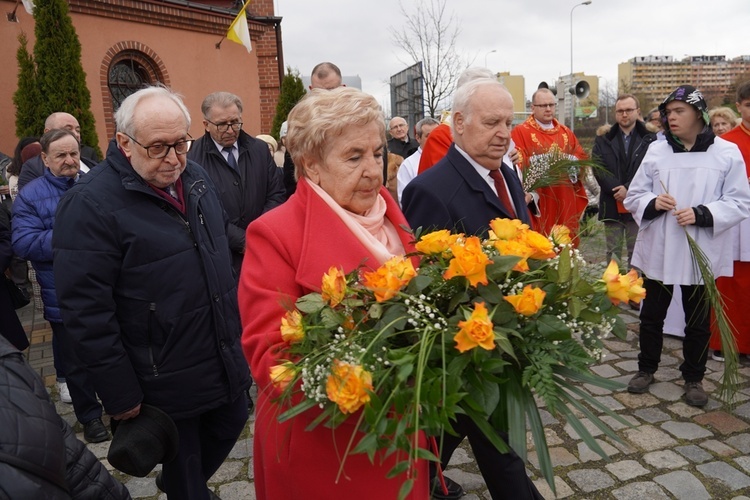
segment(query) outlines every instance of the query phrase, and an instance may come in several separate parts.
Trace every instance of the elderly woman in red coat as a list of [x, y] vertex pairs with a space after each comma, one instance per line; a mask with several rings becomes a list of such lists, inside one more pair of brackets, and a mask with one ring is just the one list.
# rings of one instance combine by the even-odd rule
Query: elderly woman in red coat
[[[343, 454], [354, 430], [351, 418], [335, 430], [320, 425], [311, 431], [304, 430], [318, 414], [314, 409], [281, 424], [277, 418], [282, 409], [273, 400], [279, 393], [270, 383], [269, 368], [276, 364], [283, 343], [280, 331], [281, 318], [297, 298], [314, 291], [320, 291], [321, 279], [331, 266], [338, 266], [348, 272], [363, 264], [374, 270], [391, 257], [413, 251], [411, 234], [403, 229], [407, 224], [397, 205], [382, 185], [382, 153], [385, 140], [385, 126], [381, 108], [373, 97], [355, 89], [342, 87], [334, 90], [314, 90], [295, 107], [289, 116], [286, 143], [295, 163], [299, 180], [296, 192], [286, 203], [263, 215], [248, 227], [246, 252], [240, 280], [239, 301], [243, 327], [242, 344], [259, 391], [255, 426], [254, 461], [256, 496], [262, 500], [351, 498], [356, 499], [395, 499], [405, 478], [403, 474], [389, 480], [385, 475], [395, 463], [395, 457], [376, 456], [373, 464], [364, 454], [348, 455], [340, 475]], [[409, 499], [428, 499], [428, 463], [420, 460], [417, 467], [417, 480]]]

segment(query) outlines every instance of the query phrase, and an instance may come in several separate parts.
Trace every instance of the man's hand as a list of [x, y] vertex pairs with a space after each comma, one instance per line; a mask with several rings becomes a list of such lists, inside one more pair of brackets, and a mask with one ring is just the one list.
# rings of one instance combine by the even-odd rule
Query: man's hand
[[139, 404], [130, 410], [116, 415], [112, 415], [112, 419], [117, 420], [126, 420], [134, 418], [138, 416], [141, 408], [141, 404]]
[[676, 201], [671, 195], [667, 194], [659, 194], [656, 198], [655, 204], [655, 208], [660, 211], [668, 211], [676, 209]]
[[677, 219], [677, 221], [680, 226], [684, 226], [694, 224], [696, 221], [694, 209], [689, 207], [684, 209], [678, 210], [673, 214]]
[[509, 157], [511, 161], [514, 165], [517, 165], [520, 160], [520, 156], [519, 152], [517, 148], [515, 148], [509, 152]]
[[623, 184], [612, 189], [614, 199], [617, 201], [623, 201], [625, 198], [627, 194], [627, 190]]

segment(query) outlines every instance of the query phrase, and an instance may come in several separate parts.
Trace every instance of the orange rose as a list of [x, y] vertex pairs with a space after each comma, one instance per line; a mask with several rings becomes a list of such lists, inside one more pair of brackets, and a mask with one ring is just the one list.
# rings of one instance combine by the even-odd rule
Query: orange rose
[[572, 242], [571, 231], [567, 226], [563, 225], [554, 225], [550, 231], [550, 235], [555, 243], [559, 245], [570, 245]]
[[456, 349], [462, 353], [478, 346], [486, 350], [491, 350], [495, 348], [493, 325], [489, 317], [485, 304], [480, 302], [475, 304], [474, 310], [467, 321], [461, 321], [458, 323], [459, 331], [454, 337], [456, 344]]
[[328, 376], [326, 383], [326, 392], [329, 400], [337, 404], [341, 412], [350, 414], [355, 412], [364, 404], [370, 401], [370, 397], [367, 391], [373, 391], [372, 379], [372, 375], [359, 365], [353, 365], [335, 359], [332, 369], [332, 373]]
[[363, 273], [363, 283], [365, 287], [373, 291], [377, 302], [388, 300], [396, 295], [403, 287], [407, 285], [416, 274], [416, 272], [410, 259], [403, 257], [393, 257], [375, 271], [367, 272]]
[[530, 270], [526, 259], [532, 255], [533, 251], [524, 241], [512, 240], [498, 240], [493, 243], [495, 247], [501, 255], [522, 257], [522, 259], [514, 266], [513, 270], [521, 272], [525, 272]]
[[439, 230], [422, 236], [419, 241], [415, 245], [416, 250], [421, 253], [430, 255], [441, 254], [447, 251], [451, 245], [455, 243], [459, 236], [460, 235], [452, 234], [447, 230]]
[[283, 392], [295, 378], [297, 372], [297, 368], [291, 361], [285, 361], [270, 368], [269, 373], [271, 381], [275, 388]]
[[[627, 302], [629, 299], [628, 291], [631, 286], [630, 279], [625, 276], [620, 275], [618, 266], [616, 260], [611, 260], [611, 261], [607, 268], [603, 274], [602, 279], [606, 286], [607, 295], [613, 304], [617, 305], [621, 302]], [[630, 271], [635, 273], [635, 270]]]
[[304, 329], [302, 321], [302, 317], [299, 311], [295, 310], [293, 311], [288, 311], [282, 319], [280, 328], [282, 339], [286, 342], [292, 343], [301, 341], [304, 337]]
[[528, 231], [524, 236], [524, 241], [532, 250], [529, 258], [540, 260], [545, 260], [553, 258], [556, 254], [554, 250], [552, 242], [548, 238], [537, 232], [533, 231]]
[[502, 240], [509, 240], [516, 239], [522, 233], [529, 229], [529, 226], [516, 219], [511, 219], [497, 218], [490, 221], [490, 227], [496, 238]]
[[486, 274], [486, 266], [492, 263], [492, 260], [483, 252], [481, 242], [477, 236], [467, 237], [463, 245], [458, 243], [451, 245], [451, 249], [453, 256], [446, 271], [443, 276], [446, 279], [450, 279], [456, 276], [465, 276], [473, 287], [480, 283], [486, 285], [488, 281]]
[[537, 313], [542, 307], [546, 292], [539, 288], [534, 288], [530, 285], [526, 285], [522, 291], [521, 295], [511, 295], [502, 297], [513, 306], [517, 313], [527, 316], [531, 316]]
[[346, 278], [344, 272], [334, 266], [333, 265], [323, 277], [321, 290], [322, 298], [329, 303], [331, 307], [334, 307], [340, 303], [341, 303], [345, 296], [346, 290]]

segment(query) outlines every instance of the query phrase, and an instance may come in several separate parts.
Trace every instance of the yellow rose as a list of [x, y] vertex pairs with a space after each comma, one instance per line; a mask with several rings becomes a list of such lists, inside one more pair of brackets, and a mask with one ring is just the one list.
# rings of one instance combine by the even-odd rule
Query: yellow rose
[[372, 375], [359, 365], [353, 365], [335, 359], [332, 369], [332, 373], [328, 376], [326, 383], [326, 392], [329, 400], [337, 404], [341, 412], [350, 414], [355, 412], [364, 404], [370, 401], [370, 397], [367, 391], [373, 391], [372, 379]]
[[531, 249], [531, 253], [528, 258], [539, 260], [545, 260], [553, 258], [556, 254], [552, 243], [548, 238], [537, 232], [533, 231], [527, 231], [524, 236], [524, 241]]
[[297, 372], [297, 368], [291, 361], [286, 361], [271, 367], [269, 370], [270, 379], [275, 388], [283, 392], [295, 378]]
[[571, 231], [567, 226], [563, 225], [554, 225], [550, 231], [550, 235], [555, 243], [559, 245], [570, 245], [572, 242]]
[[375, 271], [367, 272], [363, 273], [363, 283], [365, 287], [373, 291], [377, 302], [388, 300], [396, 295], [403, 287], [407, 285], [416, 273], [410, 258], [396, 256], [390, 259]]
[[463, 244], [458, 244], [451, 245], [451, 249], [453, 256], [446, 271], [443, 276], [446, 280], [458, 276], [465, 276], [473, 287], [480, 283], [486, 285], [488, 281], [486, 274], [486, 266], [493, 262], [483, 251], [480, 240], [477, 236], [467, 237]]
[[322, 298], [329, 303], [331, 307], [334, 307], [340, 303], [344, 299], [346, 291], [346, 278], [344, 272], [334, 266], [333, 265], [323, 277], [321, 290]]
[[419, 241], [415, 245], [416, 250], [421, 253], [430, 255], [441, 254], [447, 251], [453, 243], [454, 244], [459, 237], [459, 235], [452, 234], [447, 230], [439, 230], [422, 236]]
[[479, 346], [486, 350], [491, 350], [495, 348], [493, 325], [488, 315], [488, 311], [484, 303], [475, 303], [475, 307], [470, 317], [467, 321], [461, 321], [458, 323], [459, 331], [454, 337], [456, 344], [456, 349], [462, 353]]
[[525, 316], [531, 316], [537, 313], [542, 307], [546, 292], [539, 288], [534, 288], [530, 285], [526, 285], [520, 295], [511, 295], [502, 297], [513, 306], [516, 312]]
[[[620, 275], [618, 266], [616, 260], [612, 260], [602, 276], [602, 281], [605, 282], [607, 295], [613, 304], [617, 305], [621, 302], [626, 302], [629, 300], [628, 291], [631, 286], [630, 279], [623, 275]], [[633, 269], [632, 272], [636, 273]]]
[[643, 278], [639, 277], [635, 269], [632, 269], [625, 275], [628, 281], [628, 300], [636, 303], [640, 303], [645, 297], [646, 293], [645, 288], [643, 288]]
[[511, 240], [516, 238], [523, 232], [529, 229], [528, 225], [516, 219], [511, 219], [497, 218], [490, 221], [490, 227], [496, 238], [502, 240]]
[[529, 270], [529, 267], [527, 262], [527, 258], [532, 255], [533, 251], [524, 241], [512, 240], [498, 240], [493, 243], [495, 247], [501, 255], [522, 257], [522, 259], [514, 266], [513, 270], [521, 272], [525, 272]]
[[284, 341], [292, 343], [301, 341], [304, 337], [304, 329], [302, 321], [302, 317], [299, 311], [295, 310], [293, 311], [288, 311], [282, 319], [281, 322], [281, 336]]

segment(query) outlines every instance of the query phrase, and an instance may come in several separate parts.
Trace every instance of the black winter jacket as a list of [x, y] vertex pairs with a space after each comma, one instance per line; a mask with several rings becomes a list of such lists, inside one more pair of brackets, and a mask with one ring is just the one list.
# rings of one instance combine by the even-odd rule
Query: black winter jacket
[[620, 139], [621, 131], [619, 124], [615, 124], [607, 134], [596, 137], [591, 157], [601, 163], [603, 169], [594, 169], [595, 176], [601, 188], [599, 207], [599, 220], [633, 220], [629, 213], [619, 214], [617, 210], [616, 201], [613, 196], [612, 189], [618, 186], [622, 185], [628, 188], [645, 155], [650, 143], [656, 140], [656, 136], [647, 130], [644, 123], [638, 119], [632, 132], [641, 138], [640, 144], [634, 144], [629, 160], [625, 160], [626, 156]]
[[233, 264], [236, 272], [239, 273], [245, 248], [245, 231], [249, 223], [267, 211], [283, 203], [286, 198], [283, 176], [283, 169], [277, 168], [266, 143], [255, 138], [240, 130], [238, 141], [239, 154], [238, 163], [238, 172], [230, 167], [216, 146], [208, 132], [195, 142], [188, 153], [188, 158], [204, 168], [217, 188], [220, 199], [229, 218], [230, 225], [228, 229], [229, 244], [233, 254]]
[[60, 202], [53, 237], [55, 279], [63, 322], [94, 382], [95, 387], [108, 414], [118, 414], [144, 402], [161, 408], [176, 420], [195, 416], [235, 399], [250, 384], [248, 367], [241, 349], [237, 292], [226, 233], [224, 213], [212, 183], [203, 169], [189, 160], [182, 176], [186, 214], [182, 214], [146, 184], [112, 140], [105, 161], [80, 180]]
[[127, 489], [110, 475], [98, 459], [77, 439], [70, 426], [57, 414], [40, 377], [25, 361], [22, 354], [0, 336], [0, 498], [19, 499], [63, 499], [100, 500], [131, 499]]

